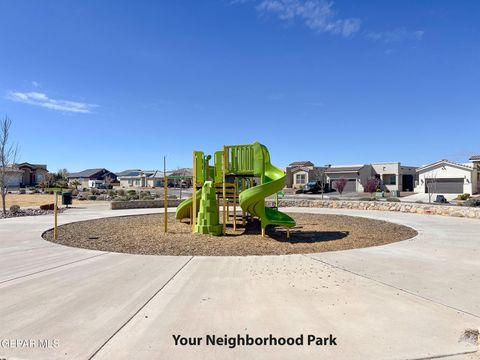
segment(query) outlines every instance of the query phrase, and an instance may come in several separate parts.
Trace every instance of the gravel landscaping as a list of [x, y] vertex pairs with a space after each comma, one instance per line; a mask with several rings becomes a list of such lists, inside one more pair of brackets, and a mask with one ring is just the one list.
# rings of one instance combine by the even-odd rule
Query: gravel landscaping
[[[22, 209], [15, 212], [13, 212], [9, 210], [8, 209], [5, 215], [1, 210], [0, 213], [0, 219], [9, 218], [28, 216], [49, 215], [51, 215], [55, 212], [52, 210], [30, 209]], [[62, 213], [65, 209], [66, 208], [59, 208], [57, 213]]]
[[[411, 238], [418, 233], [409, 227], [388, 222], [357, 217], [338, 215], [298, 214], [289, 214], [296, 220], [297, 226], [291, 229], [290, 239], [286, 239], [286, 230], [279, 227], [269, 227], [265, 238], [260, 237], [260, 225], [258, 221], [248, 222], [244, 228], [239, 220], [236, 233], [230, 225], [227, 230], [227, 235], [218, 237], [205, 235], [192, 234], [188, 221], [182, 222], [175, 220], [173, 214], [169, 214], [169, 231], [166, 235], [163, 230], [163, 214], [157, 214], [108, 218], [78, 222], [59, 226], [59, 239], [57, 243], [69, 246], [106, 251], [138, 254], [171, 255], [224, 256], [271, 255], [313, 253], [382, 245]], [[49, 230], [43, 235], [46, 240], [53, 241], [53, 231]]]

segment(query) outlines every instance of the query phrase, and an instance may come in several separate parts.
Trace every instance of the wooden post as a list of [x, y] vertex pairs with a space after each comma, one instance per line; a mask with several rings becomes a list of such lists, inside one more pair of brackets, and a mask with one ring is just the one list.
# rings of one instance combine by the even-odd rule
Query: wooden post
[[55, 195], [54, 214], [54, 240], [58, 240], [58, 220], [57, 222], [58, 214], [58, 191], [55, 191]]
[[222, 175], [222, 185], [223, 207], [223, 233], [225, 236], [226, 232], [226, 223], [227, 219], [226, 217], [227, 213], [226, 212], [227, 210], [226, 205], [227, 207], [226, 198], [226, 176], [227, 166], [228, 156], [227, 149], [228, 149], [224, 144], [223, 149], [223, 154]]
[[[242, 225], [245, 226], [245, 212], [242, 207]], [[245, 187], [246, 181], [245, 183], [245, 178], [242, 177], [242, 192], [245, 191]]]
[[167, 233], [168, 229], [168, 179], [166, 175], [166, 156], [164, 156], [164, 232]]
[[196, 197], [197, 188], [197, 175], [196, 177], [197, 169], [196, 153], [194, 150], [193, 155], [193, 174], [192, 180], [193, 184], [192, 195], [192, 212], [191, 216], [192, 222], [191, 220], [192, 229], [192, 233], [195, 233], [196, 217], [197, 208], [196, 210], [197, 196]]
[[237, 191], [236, 180], [234, 181], [233, 198], [233, 227], [234, 233], [236, 230], [236, 203]]
[[287, 239], [291, 238], [290, 237], [290, 230], [291, 229], [287, 228]]

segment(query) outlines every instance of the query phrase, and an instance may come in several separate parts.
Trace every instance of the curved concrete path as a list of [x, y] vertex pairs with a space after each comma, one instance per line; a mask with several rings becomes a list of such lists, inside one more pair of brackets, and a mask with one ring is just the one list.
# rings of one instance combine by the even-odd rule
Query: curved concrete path
[[[414, 239], [373, 248], [307, 255], [249, 257], [184, 257], [132, 255], [77, 249], [52, 244], [41, 239], [40, 234], [51, 226], [52, 218], [43, 216], [0, 220], [0, 358], [15, 359], [317, 359], [417, 359], [448, 358], [457, 360], [476, 359], [477, 345], [460, 339], [464, 329], [480, 327], [480, 220], [398, 213], [302, 208], [288, 211], [344, 214], [381, 219], [408, 225], [418, 230], [419, 235]], [[225, 346], [175, 346], [171, 335], [191, 336], [248, 334], [252, 336], [293, 336], [313, 334], [321, 337], [333, 334], [337, 339], [337, 346], [250, 346], [231, 349]], [[61, 223], [111, 216], [158, 212], [152, 209], [111, 211], [101, 204], [67, 211], [59, 216]]]

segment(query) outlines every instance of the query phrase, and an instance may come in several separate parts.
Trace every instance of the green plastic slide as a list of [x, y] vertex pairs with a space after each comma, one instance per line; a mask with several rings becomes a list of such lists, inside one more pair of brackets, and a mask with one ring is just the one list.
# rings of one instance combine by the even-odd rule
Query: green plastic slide
[[243, 210], [251, 214], [260, 218], [262, 230], [269, 225], [280, 225], [286, 227], [291, 227], [295, 226], [295, 221], [288, 215], [277, 210], [265, 207], [265, 198], [282, 190], [285, 184], [286, 174], [280, 169], [271, 164], [269, 152], [265, 146], [258, 143], [253, 143], [254, 153], [254, 176], [261, 178], [262, 184], [248, 189], [240, 193], [239, 198], [240, 205]]
[[[192, 216], [190, 215], [192, 204], [192, 197], [190, 197], [179, 204], [176, 210], [176, 219], [181, 220], [186, 218], [190, 218]], [[196, 208], [198, 213], [199, 208], [202, 191], [202, 189], [199, 189], [196, 194], [197, 204]]]

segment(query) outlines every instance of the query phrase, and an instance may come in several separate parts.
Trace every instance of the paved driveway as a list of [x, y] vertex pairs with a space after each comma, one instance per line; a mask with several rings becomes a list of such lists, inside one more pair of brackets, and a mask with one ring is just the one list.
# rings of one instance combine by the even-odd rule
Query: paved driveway
[[[169, 257], [120, 254], [70, 248], [49, 243], [40, 238], [41, 232], [50, 227], [52, 219], [44, 216], [1, 220], [0, 225], [0, 356], [9, 359], [245, 359], [422, 359], [457, 355], [451, 359], [470, 359], [477, 346], [460, 338], [465, 329], [478, 329], [480, 322], [480, 260], [480, 224], [478, 220], [398, 213], [303, 208], [288, 210], [347, 214], [404, 223], [418, 230], [419, 235], [414, 239], [373, 248], [306, 255], [249, 257]], [[234, 336], [238, 335], [289, 337], [312, 334], [320, 337], [332, 335], [337, 339], [337, 346], [256, 346], [230, 348], [226, 346], [175, 346], [172, 335], [203, 337], [209, 334]], [[60, 223], [110, 216], [151, 213], [153, 209], [109, 211], [105, 206], [90, 206], [82, 209], [71, 209], [60, 216]]]

